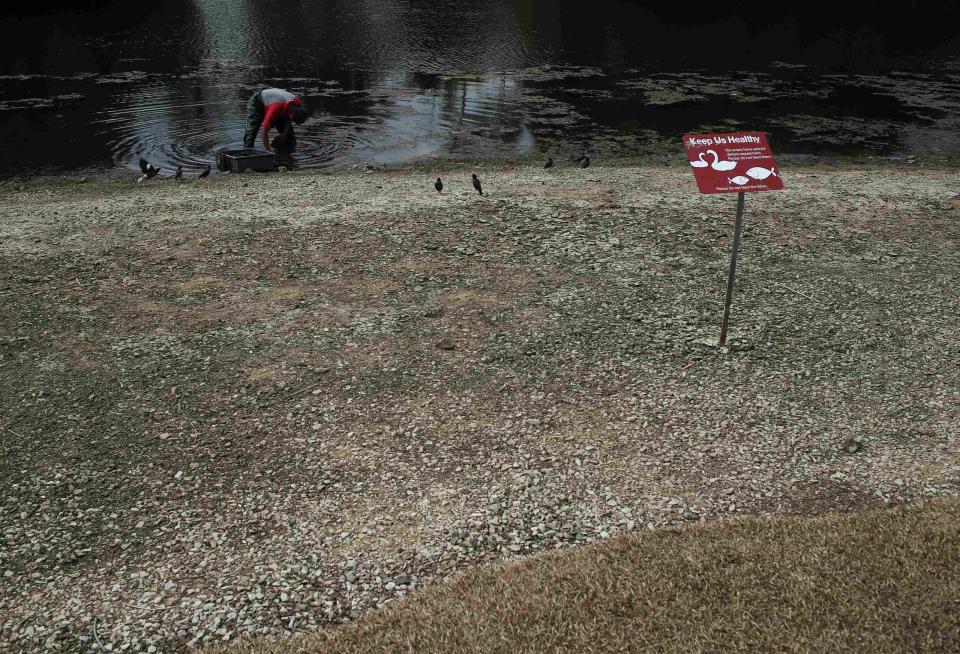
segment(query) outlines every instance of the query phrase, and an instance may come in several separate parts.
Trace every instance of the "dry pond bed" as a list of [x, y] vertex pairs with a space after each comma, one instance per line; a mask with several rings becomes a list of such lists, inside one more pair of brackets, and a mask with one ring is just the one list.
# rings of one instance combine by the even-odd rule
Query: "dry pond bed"
[[[785, 192], [749, 195], [728, 350], [717, 347], [735, 198], [698, 195], [688, 170], [600, 163], [588, 169], [490, 165], [479, 168], [486, 195], [474, 195], [465, 165], [438, 163], [431, 169], [223, 176], [208, 181], [44, 180], [0, 184], [0, 484], [4, 546], [0, 550], [0, 648], [4, 651], [166, 651], [248, 635], [299, 633], [342, 620], [471, 566], [633, 531], [738, 514], [810, 513], [883, 506], [934, 495], [960, 495], [959, 203], [955, 170], [787, 168]], [[439, 173], [448, 185], [441, 196], [431, 186]]]

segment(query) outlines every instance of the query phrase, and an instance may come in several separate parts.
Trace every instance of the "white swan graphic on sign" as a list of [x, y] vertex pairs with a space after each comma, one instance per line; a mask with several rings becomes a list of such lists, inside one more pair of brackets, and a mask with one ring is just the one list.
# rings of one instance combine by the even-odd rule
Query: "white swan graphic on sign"
[[738, 185], [744, 185], [750, 182], [750, 178], [743, 176], [737, 176], [727, 180], [729, 182]]
[[750, 177], [759, 180], [763, 180], [770, 176], [779, 177], [779, 176], [774, 167], [767, 169], [760, 167], [754, 167], [745, 172]]
[[704, 153], [701, 152], [699, 155], [699, 160], [690, 162], [691, 166], [698, 168], [703, 168], [709, 166], [708, 162], [704, 161], [703, 156], [704, 158]]
[[714, 155], [714, 160], [711, 166], [714, 170], [723, 171], [727, 171], [732, 169], [736, 167], [736, 162], [730, 161], [720, 161], [717, 153], [713, 150], [708, 150], [707, 153]]

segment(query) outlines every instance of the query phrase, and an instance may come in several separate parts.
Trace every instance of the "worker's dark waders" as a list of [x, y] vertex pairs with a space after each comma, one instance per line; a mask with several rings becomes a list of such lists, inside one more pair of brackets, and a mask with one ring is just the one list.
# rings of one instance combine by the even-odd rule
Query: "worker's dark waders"
[[265, 106], [262, 99], [262, 90], [260, 90], [249, 99], [247, 104], [246, 127], [244, 135], [244, 148], [250, 148], [255, 147], [256, 138], [265, 116]]

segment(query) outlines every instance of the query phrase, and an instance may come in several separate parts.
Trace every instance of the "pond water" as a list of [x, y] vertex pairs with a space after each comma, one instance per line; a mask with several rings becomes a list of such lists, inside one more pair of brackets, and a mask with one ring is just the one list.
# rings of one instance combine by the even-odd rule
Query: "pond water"
[[[516, 157], [533, 152], [566, 153], [590, 148], [597, 155], [683, 156], [678, 136], [686, 132], [745, 129], [766, 131], [777, 152], [898, 156], [960, 153], [960, 46], [950, 17], [910, 14], [899, 9], [846, 23], [809, 5], [803, 14], [753, 13], [756, 3], [741, 3], [743, 11], [706, 13], [694, 20], [669, 8], [652, 10], [617, 0], [566, 2], [559, 0], [309, 0], [281, 2], [262, 0], [160, 0], [152, 3], [123, 3], [75, 13], [67, 12], [3, 19], [5, 38], [0, 47], [0, 175], [20, 175], [116, 167], [134, 169], [142, 156], [168, 170], [180, 164], [188, 171], [215, 161], [216, 150], [241, 143], [247, 97], [265, 85], [284, 87], [306, 98], [313, 115], [298, 131], [298, 147], [291, 164], [304, 167], [399, 163], [434, 157]], [[924, 38], [905, 37], [920, 27]]]

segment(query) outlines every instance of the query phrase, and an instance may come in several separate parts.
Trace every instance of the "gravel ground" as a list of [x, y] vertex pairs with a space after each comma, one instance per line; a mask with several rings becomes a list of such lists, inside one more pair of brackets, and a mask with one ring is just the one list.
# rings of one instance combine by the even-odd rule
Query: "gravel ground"
[[[247, 635], [300, 633], [343, 620], [467, 567], [637, 530], [739, 514], [809, 513], [882, 506], [934, 495], [960, 495], [959, 203], [955, 170], [785, 170], [785, 192], [749, 194], [728, 350], [717, 348], [735, 197], [698, 195], [688, 169], [605, 165], [601, 159], [590, 168], [436, 164], [434, 169], [220, 176], [208, 181], [46, 180], [0, 184], [0, 484], [4, 546], [0, 551], [0, 651], [172, 651]], [[470, 172], [478, 169], [486, 194], [480, 198], [470, 189]], [[442, 196], [431, 188], [437, 173], [448, 184]]]

